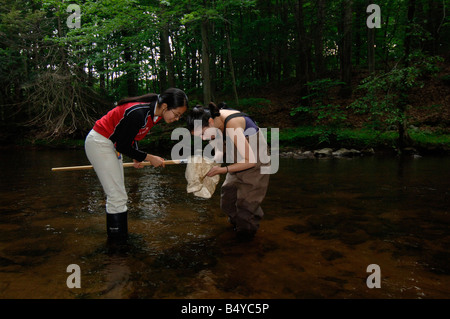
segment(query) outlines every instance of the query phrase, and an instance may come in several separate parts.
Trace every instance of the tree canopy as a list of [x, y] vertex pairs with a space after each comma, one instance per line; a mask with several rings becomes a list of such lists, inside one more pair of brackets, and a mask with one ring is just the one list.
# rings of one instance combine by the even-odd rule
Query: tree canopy
[[352, 95], [351, 81], [355, 71], [387, 73], [400, 67], [409, 68], [417, 64], [415, 57], [448, 55], [450, 37], [449, 0], [379, 0], [376, 4], [380, 9], [381, 28], [371, 28], [374, 24], [374, 11], [367, 10], [372, 1], [362, 0], [221, 0], [212, 1], [202, 0], [106, 0], [102, 1], [22, 0], [0, 0], [0, 124], [4, 127], [14, 124], [27, 125], [46, 137], [57, 137], [84, 133], [91, 127], [93, 120], [110, 107], [112, 102], [123, 97], [161, 91], [169, 87], [179, 87], [204, 104], [220, 95], [227, 94], [238, 104], [240, 94], [265, 84], [292, 80], [300, 84], [297, 100], [307, 102], [312, 82], [330, 78], [339, 84], [342, 97]]

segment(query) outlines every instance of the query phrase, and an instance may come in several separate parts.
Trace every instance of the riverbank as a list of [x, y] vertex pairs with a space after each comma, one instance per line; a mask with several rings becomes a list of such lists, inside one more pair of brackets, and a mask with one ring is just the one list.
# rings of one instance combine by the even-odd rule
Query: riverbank
[[394, 131], [381, 132], [367, 129], [340, 129], [330, 130], [324, 127], [299, 127], [280, 130], [279, 136], [280, 150], [280, 155], [287, 157], [313, 158], [320, 157], [343, 157], [366, 156], [378, 154], [391, 154], [395, 155], [400, 154], [417, 156], [436, 155], [450, 155], [450, 135], [436, 132], [422, 130], [412, 127], [408, 130], [410, 141], [410, 145], [400, 150], [397, 143], [398, 137], [398, 132]]
[[[330, 130], [325, 127], [298, 127], [279, 129], [279, 148], [280, 156], [285, 157], [306, 158], [329, 157], [343, 157], [368, 156], [378, 154], [387, 154], [396, 155], [401, 153], [414, 156], [439, 155], [450, 155], [450, 135], [436, 132], [422, 130], [412, 127], [408, 131], [412, 143], [400, 152], [397, 145], [398, 132], [394, 131], [381, 132], [367, 129], [340, 129]], [[141, 149], [163, 154], [170, 154], [170, 149], [180, 141], [171, 139], [172, 129], [155, 128], [139, 145]], [[84, 149], [84, 139], [33, 140], [24, 138], [17, 141], [14, 145], [26, 147], [65, 149]], [[272, 132], [269, 127], [267, 139], [271, 145]]]
[[[298, 127], [298, 128], [279, 129], [279, 154], [281, 158], [311, 159], [322, 158], [345, 158], [367, 156], [395, 156], [400, 154], [396, 144], [398, 133], [391, 131], [382, 133], [372, 130], [343, 129], [325, 133], [322, 127]], [[427, 156], [450, 156], [450, 134], [440, 134], [412, 129], [409, 132], [412, 144], [404, 149], [401, 154], [414, 157]], [[170, 152], [173, 146], [180, 141], [170, 139], [171, 130], [159, 129], [159, 132], [153, 132], [139, 144], [141, 149], [156, 153], [162, 156], [170, 156]], [[28, 147], [48, 149], [84, 149], [84, 140], [80, 139], [41, 140], [21, 139], [15, 145], [19, 147]], [[271, 130], [268, 128], [268, 140], [271, 144]]]
[[[390, 154], [395, 155], [400, 154], [425, 156], [430, 155], [450, 155], [450, 135], [438, 131], [426, 130], [410, 127], [408, 131], [411, 143], [401, 153], [397, 145], [398, 133], [394, 131], [383, 132], [367, 129], [344, 128], [331, 130], [327, 127], [313, 126], [299, 126], [301, 127], [279, 129], [279, 146], [280, 156], [289, 157], [313, 158], [328, 156], [340, 157], [359, 156], [368, 156], [376, 154]], [[84, 149], [84, 139], [69, 139], [71, 138], [48, 140], [28, 138], [2, 141], [2, 148], [7, 148], [13, 145], [21, 147], [64, 149]], [[156, 153], [169, 154], [173, 146], [177, 144], [179, 140], [171, 140], [171, 135], [174, 127], [168, 126], [166, 127], [155, 127], [149, 135], [138, 143], [141, 149]], [[271, 144], [271, 135], [272, 131], [269, 127], [267, 131], [269, 144]]]

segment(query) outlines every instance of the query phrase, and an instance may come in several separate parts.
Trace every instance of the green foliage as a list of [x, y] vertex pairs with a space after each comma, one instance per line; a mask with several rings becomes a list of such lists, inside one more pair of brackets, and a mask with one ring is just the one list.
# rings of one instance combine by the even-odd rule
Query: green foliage
[[364, 96], [354, 101], [349, 107], [359, 113], [368, 115], [373, 128], [384, 129], [392, 125], [406, 125], [407, 121], [407, 117], [405, 111], [409, 104], [407, 98], [407, 94], [410, 89], [416, 87], [423, 87], [424, 83], [420, 77], [433, 74], [438, 71], [436, 64], [442, 59], [435, 57], [428, 57], [421, 54], [413, 54], [410, 59], [411, 65], [403, 67], [396, 67], [387, 72], [382, 72], [370, 76], [363, 80], [358, 89], [366, 93]]
[[320, 128], [316, 127], [305, 127], [300, 127], [281, 130], [279, 133], [279, 143], [280, 147], [295, 146], [314, 147], [320, 144], [320, 138], [322, 134]]
[[325, 126], [319, 126], [320, 136], [319, 143], [330, 143], [331, 139], [335, 138], [337, 128], [343, 125], [344, 121], [348, 118], [341, 106], [325, 102], [329, 99], [330, 91], [334, 88], [344, 83], [340, 81], [327, 78], [309, 82], [307, 84], [309, 94], [301, 98], [307, 100], [309, 105], [296, 107], [291, 110], [290, 115], [294, 116], [299, 113], [304, 113], [312, 115], [315, 120], [315, 125], [328, 124]]
[[294, 129], [285, 129], [281, 131], [279, 135], [280, 141], [280, 146], [286, 147], [299, 145], [313, 149], [317, 147], [326, 146], [337, 148], [343, 147], [364, 149], [365, 148], [383, 146], [390, 143], [393, 139], [392, 133], [387, 133], [383, 135], [377, 134], [377, 132], [370, 130], [344, 129], [337, 129], [333, 138], [324, 139], [324, 132], [327, 132], [328, 128], [323, 126], [316, 126], [312, 127], [308, 126], [302, 126]]
[[270, 106], [271, 101], [267, 99], [263, 98], [244, 98], [239, 100], [239, 105], [244, 109], [250, 108], [254, 108], [259, 109], [268, 107], [269, 104]]
[[[380, 132], [369, 129], [350, 129], [342, 128], [336, 130], [335, 138], [331, 140], [323, 140], [323, 132], [328, 128], [317, 126], [303, 126], [295, 128], [281, 130], [279, 134], [280, 147], [296, 147], [300, 146], [312, 149], [321, 146], [329, 146], [336, 149], [341, 147], [361, 149], [376, 148], [395, 148], [396, 141], [398, 138], [398, 133], [392, 131]], [[415, 145], [429, 148], [438, 147], [450, 149], [450, 134], [445, 134], [435, 133], [423, 130], [410, 130], [409, 133]]]
[[328, 96], [331, 89], [337, 86], [345, 84], [344, 82], [338, 80], [327, 78], [323, 78], [325, 79], [320, 79], [307, 83], [308, 90], [309, 94], [305, 96], [301, 98], [303, 99], [313, 100], [313, 103], [324, 104], [324, 99]]
[[[201, 101], [204, 87], [201, 25], [207, 22], [208, 53], [211, 63], [208, 67], [211, 72], [213, 96], [230, 96], [236, 88], [237, 96], [245, 96], [268, 84], [277, 84], [315, 78], [317, 41], [322, 41], [324, 74], [339, 74], [340, 69], [343, 19], [342, 14], [343, 1], [324, 1], [324, 19], [320, 19], [318, 1], [276, 1], [238, 0], [216, 1], [190, 0], [91, 0], [75, 1], [49, 0], [0, 0], [0, 123], [37, 120], [44, 109], [51, 110], [47, 123], [64, 123], [60, 130], [61, 134], [69, 132], [66, 124], [73, 122], [79, 130], [79, 118], [90, 118], [92, 112], [102, 113], [105, 104], [129, 95], [161, 91], [170, 85], [184, 89], [192, 99]], [[410, 52], [430, 46], [445, 53], [450, 27], [448, 15], [439, 26], [439, 30], [430, 30], [436, 25], [421, 18], [441, 15], [442, 7], [430, 5], [431, 1], [418, 1], [415, 20], [407, 21], [409, 1], [379, 0], [384, 20], [381, 30], [376, 30], [376, 69], [394, 67], [391, 71], [378, 73], [360, 85], [366, 97], [352, 106], [353, 110], [370, 114], [372, 127], [381, 128], [387, 124], [402, 121], [403, 113], [400, 107], [408, 93], [406, 89], [419, 86], [423, 78], [435, 75], [438, 61], [416, 54], [410, 54], [409, 61], [400, 60], [405, 53], [406, 38], [410, 39]], [[344, 126], [347, 118], [341, 107], [329, 98], [342, 83], [334, 78], [317, 79], [308, 83], [306, 96], [302, 98], [301, 105], [290, 110], [292, 116], [306, 116], [317, 126], [323, 125], [319, 134], [324, 142], [336, 139], [337, 128]], [[365, 69], [367, 65], [366, 21], [365, 2], [353, 1], [352, 31], [356, 42], [351, 53], [354, 70]], [[269, 103], [266, 99], [241, 99], [240, 104], [255, 117], [262, 116], [262, 111]], [[81, 28], [70, 29], [65, 21], [70, 14], [66, 10], [70, 3], [79, 4], [81, 11]], [[397, 66], [405, 62], [409, 63], [408, 69]], [[323, 31], [320, 39], [316, 39], [319, 29]], [[234, 71], [234, 82], [231, 77], [231, 64]], [[441, 81], [450, 82], [445, 75]], [[167, 53], [164, 47], [168, 43]]]
[[417, 131], [410, 131], [409, 133], [411, 137], [416, 143], [417, 145], [422, 146], [438, 146], [442, 147], [443, 146], [447, 148], [448, 150], [450, 147], [450, 134], [434, 133], [429, 131], [423, 130], [419, 130]]
[[330, 94], [330, 90], [337, 86], [344, 84], [345, 83], [340, 81], [327, 78], [308, 82], [307, 85], [309, 94], [302, 97], [303, 100], [307, 100], [311, 106], [301, 106], [293, 108], [290, 113], [293, 116], [300, 112], [304, 112], [313, 114], [317, 117], [317, 122], [321, 122], [321, 120], [330, 120], [334, 122], [345, 120], [345, 114], [341, 111], [340, 107], [332, 104], [326, 104], [325, 100]]

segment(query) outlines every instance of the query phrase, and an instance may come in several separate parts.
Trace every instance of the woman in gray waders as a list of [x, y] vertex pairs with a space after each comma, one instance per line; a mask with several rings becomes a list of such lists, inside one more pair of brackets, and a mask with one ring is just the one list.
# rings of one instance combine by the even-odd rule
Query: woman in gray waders
[[[256, 124], [248, 115], [236, 110], [223, 108], [210, 102], [208, 109], [198, 106], [191, 110], [187, 118], [187, 127], [192, 134], [200, 136], [204, 139], [212, 139], [212, 144], [225, 143], [221, 149], [225, 151], [226, 162], [233, 164], [226, 166], [219, 166], [213, 167], [206, 176], [213, 176], [219, 174], [226, 174], [226, 178], [221, 188], [221, 197], [220, 204], [221, 208], [228, 216], [230, 222], [233, 226], [239, 240], [251, 240], [257, 231], [264, 214], [260, 205], [265, 197], [269, 182], [269, 174], [264, 174], [261, 169], [263, 165], [270, 165], [266, 140]], [[216, 152], [215, 161], [219, 158]], [[214, 134], [210, 132], [215, 131], [219, 134]], [[201, 127], [197, 126], [201, 123]]]
[[135, 169], [143, 167], [141, 162], [146, 161], [150, 162], [152, 166], [157, 167], [164, 166], [164, 159], [158, 156], [146, 153], [138, 149], [138, 141], [142, 140], [153, 126], [163, 119], [167, 123], [177, 122], [188, 107], [188, 99], [185, 93], [180, 89], [170, 88], [160, 95], [151, 93], [143, 96], [127, 98], [118, 102], [116, 107], [111, 110], [96, 122], [93, 128], [86, 138], [85, 149], [88, 159], [92, 164], [106, 194], [106, 219], [108, 239], [123, 241], [128, 237], [127, 208], [128, 197], [125, 188], [122, 155], [123, 154], [133, 159]]

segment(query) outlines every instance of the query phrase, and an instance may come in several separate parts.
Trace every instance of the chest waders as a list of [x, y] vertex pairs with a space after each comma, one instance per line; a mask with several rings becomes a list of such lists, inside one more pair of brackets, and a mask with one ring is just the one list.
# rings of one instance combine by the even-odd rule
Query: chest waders
[[[264, 215], [261, 204], [266, 194], [269, 182], [269, 174], [261, 174], [261, 166], [270, 164], [262, 164], [259, 154], [265, 151], [268, 155], [267, 144], [263, 135], [260, 130], [257, 133], [257, 150], [253, 149], [253, 153], [256, 154], [257, 161], [256, 166], [239, 172], [227, 173], [225, 180], [221, 188], [221, 195], [220, 204], [222, 211], [228, 215], [229, 222], [233, 225], [239, 240], [247, 241], [252, 239], [259, 228], [260, 222]], [[231, 118], [243, 116], [249, 116], [244, 113], [236, 113], [227, 117], [224, 122], [224, 132], [226, 132], [226, 125]], [[237, 149], [234, 145], [235, 156], [237, 153]], [[224, 133], [224, 141], [226, 141], [226, 133]]]

